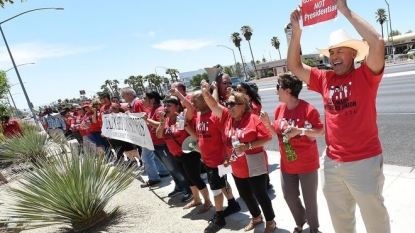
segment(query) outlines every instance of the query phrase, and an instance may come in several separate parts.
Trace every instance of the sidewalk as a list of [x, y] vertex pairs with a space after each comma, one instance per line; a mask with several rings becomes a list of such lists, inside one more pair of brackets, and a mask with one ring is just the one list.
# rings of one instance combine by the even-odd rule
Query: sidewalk
[[[384, 165], [385, 180], [384, 191], [385, 204], [389, 212], [392, 230], [392, 232], [407, 232], [415, 218], [415, 191], [410, 191], [415, 189], [415, 172], [409, 167], [403, 167], [391, 165]], [[275, 189], [269, 191], [275, 213], [277, 225], [279, 230], [274, 231], [280, 233], [290, 233], [296, 225], [283, 197], [280, 185], [280, 177], [279, 164], [280, 156], [279, 152], [272, 151], [268, 151], [269, 162], [270, 166], [270, 179]], [[227, 226], [219, 232], [244, 232], [243, 228], [249, 221], [249, 213], [243, 201], [239, 197], [233, 178], [228, 175], [228, 180], [231, 184], [235, 197], [241, 205], [242, 212], [227, 217]], [[330, 217], [324, 196], [322, 192], [320, 183], [318, 193], [320, 231], [326, 233], [334, 233]], [[181, 228], [187, 225], [183, 223], [175, 225], [171, 225], [168, 232], [197, 232], [195, 227], [201, 227], [198, 232], [202, 232], [207, 225], [207, 222], [201, 221], [188, 222], [189, 228]], [[167, 195], [173, 188], [173, 182], [164, 186], [151, 188], [152, 193], [146, 189], [136, 190], [142, 195], [155, 195], [161, 198], [168, 200]], [[202, 215], [196, 214], [197, 210], [181, 210], [180, 212], [174, 211], [176, 214], [181, 212], [182, 218], [188, 218], [196, 220], [201, 220]], [[361, 233], [366, 232], [358, 207], [356, 212], [357, 226], [357, 232]], [[170, 218], [170, 210], [164, 212], [164, 208], [160, 208], [160, 203], [153, 203], [154, 208], [150, 212], [157, 211], [159, 208], [163, 213], [154, 214], [160, 217], [164, 216]], [[253, 232], [262, 232], [265, 226], [260, 224]], [[209, 217], [214, 211], [213, 207], [207, 217], [204, 213], [202, 217], [209, 221]], [[305, 225], [305, 233], [309, 232], [308, 225]], [[210, 192], [212, 202], [213, 197]], [[148, 178], [144, 177], [145, 181]]]

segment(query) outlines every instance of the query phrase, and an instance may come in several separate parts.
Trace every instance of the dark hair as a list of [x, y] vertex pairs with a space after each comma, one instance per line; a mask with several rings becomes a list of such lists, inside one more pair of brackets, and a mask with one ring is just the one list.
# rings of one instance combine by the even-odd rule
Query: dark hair
[[174, 104], [178, 106], [179, 106], [179, 112], [182, 112], [183, 110], [183, 108], [180, 102], [177, 98], [171, 97], [169, 97], [163, 100], [164, 104], [169, 103]]
[[1, 119], [3, 121], [8, 121], [10, 118], [10, 116], [6, 115], [4, 116], [2, 116]]
[[183, 89], [183, 91], [186, 91], [186, 87], [183, 83], [179, 82], [177, 83], [177, 87], [179, 87]]
[[117, 98], [116, 99], [120, 100], [118, 96], [113, 96], [111, 99]]
[[99, 97], [99, 99], [105, 99], [105, 98], [109, 100], [110, 100], [110, 95], [107, 93], [102, 93]]
[[146, 97], [147, 97], [151, 99], [155, 99], [155, 105], [159, 105], [161, 104], [161, 100], [165, 99], [164, 98], [164, 96], [161, 96], [160, 93], [159, 93], [155, 91], [149, 91], [151, 92], [147, 92], [145, 93]]
[[243, 82], [242, 82], [237, 85], [242, 85], [240, 86], [247, 90], [247, 93], [246, 93], [251, 99], [251, 100], [255, 102], [256, 104], [261, 105], [261, 98], [258, 93], [259, 92], [254, 91], [247, 83]]
[[291, 95], [297, 98], [298, 98], [299, 94], [302, 89], [303, 85], [303, 82], [298, 78], [294, 75], [289, 73], [285, 73], [281, 75], [280, 75], [278, 79], [278, 83], [281, 83], [281, 88], [285, 89], [289, 88], [291, 91]]

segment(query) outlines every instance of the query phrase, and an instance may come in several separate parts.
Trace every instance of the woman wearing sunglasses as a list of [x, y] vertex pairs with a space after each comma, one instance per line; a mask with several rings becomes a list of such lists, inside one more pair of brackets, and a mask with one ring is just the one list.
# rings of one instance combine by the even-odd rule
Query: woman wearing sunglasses
[[[171, 153], [178, 168], [185, 178], [190, 188], [193, 195], [193, 200], [183, 207], [185, 210], [196, 206], [202, 204], [199, 193], [201, 193], [205, 202], [198, 211], [198, 213], [203, 213], [207, 211], [212, 207], [207, 186], [200, 176], [201, 160], [200, 161], [201, 156], [199, 152], [195, 151], [184, 153], [182, 147], [183, 141], [190, 135], [187, 131], [178, 127], [178, 115], [183, 113], [183, 108], [180, 103], [180, 102], [175, 96], [164, 99], [164, 111], [158, 112], [159, 118], [159, 124], [156, 130], [156, 136], [159, 138], [163, 138], [168, 148]], [[185, 121], [190, 123], [185, 125], [185, 128], [195, 128], [195, 122], [193, 116], [189, 115], [185, 115], [186, 117]], [[180, 101], [188, 102], [187, 98], [184, 98]]]
[[[248, 96], [242, 93], [234, 92], [229, 93], [225, 107], [219, 104], [215, 100], [209, 93], [210, 86], [204, 79], [201, 84], [201, 88], [205, 101], [214, 114], [221, 120], [223, 126], [222, 139], [225, 145], [228, 158], [232, 167], [234, 180], [240, 196], [245, 202], [252, 216], [251, 220], [244, 230], [247, 231], [254, 229], [256, 225], [263, 223], [261, 208], [263, 212], [266, 220], [265, 233], [272, 233], [276, 228], [275, 215], [273, 210], [271, 201], [267, 193], [268, 161], [266, 153], [264, 149], [264, 145], [272, 140], [272, 135], [256, 114], [251, 114], [249, 105]], [[239, 138], [239, 143], [232, 144], [231, 138]], [[224, 164], [228, 165], [229, 161]], [[261, 207], [259, 209], [258, 202]]]
[[[303, 85], [302, 81], [296, 77], [290, 74], [284, 74], [279, 77], [276, 90], [279, 100], [282, 104], [277, 107], [275, 111], [275, 120], [271, 122], [266, 112], [261, 112], [260, 118], [273, 134], [278, 136], [281, 158], [281, 185], [285, 200], [291, 211], [297, 225], [293, 232], [298, 233], [302, 232], [304, 224], [307, 222], [310, 227], [310, 232], [318, 232], [319, 224], [318, 218], [317, 197], [318, 179], [319, 157], [317, 144], [315, 138], [324, 134], [323, 124], [320, 119], [320, 115], [315, 107], [303, 100], [298, 99], [298, 97]], [[299, 186], [301, 182], [301, 190], [306, 208], [303, 206], [299, 197], [300, 193]]]

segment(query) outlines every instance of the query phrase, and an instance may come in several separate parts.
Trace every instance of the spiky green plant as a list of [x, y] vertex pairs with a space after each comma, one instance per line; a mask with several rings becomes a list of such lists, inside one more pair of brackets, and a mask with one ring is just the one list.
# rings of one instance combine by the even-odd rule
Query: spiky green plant
[[17, 136], [9, 138], [5, 138], [0, 147], [0, 162], [21, 162], [30, 161], [34, 162], [40, 158], [46, 158], [48, 154], [47, 152], [47, 148], [50, 148], [51, 142], [47, 140], [47, 135], [39, 133], [35, 130], [26, 130], [23, 136]]
[[37, 228], [57, 224], [70, 224], [75, 232], [81, 232], [89, 229], [106, 220], [114, 216], [118, 209], [118, 206], [111, 210], [106, 209], [108, 203], [114, 195], [124, 190], [131, 184], [134, 179], [130, 168], [122, 166], [113, 167], [106, 165], [108, 161], [104, 156], [97, 154], [86, 154], [81, 158], [78, 156], [74, 156], [67, 154], [53, 157], [52, 160], [39, 160], [40, 168], [25, 174], [19, 182], [16, 188], [10, 188], [8, 194], [12, 204], [8, 209], [8, 214], [10, 219], [16, 219], [11, 222], [23, 224], [25, 229]]

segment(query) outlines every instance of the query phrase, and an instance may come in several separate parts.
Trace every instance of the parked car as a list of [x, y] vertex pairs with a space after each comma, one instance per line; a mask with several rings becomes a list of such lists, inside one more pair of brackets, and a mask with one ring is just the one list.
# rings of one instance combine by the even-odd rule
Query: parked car
[[242, 78], [238, 77], [231, 77], [232, 87], [235, 91], [237, 86], [240, 83], [245, 83], [249, 86], [255, 91], [257, 92], [258, 91], [258, 87], [257, 87], [256, 83], [252, 82], [245, 82]]
[[412, 49], [408, 51], [407, 54], [409, 55], [410, 54], [414, 55], [415, 53], [415, 49]]
[[320, 64], [319, 64], [315, 67], [321, 70], [332, 70], [332, 68], [330, 64], [322, 63]]

